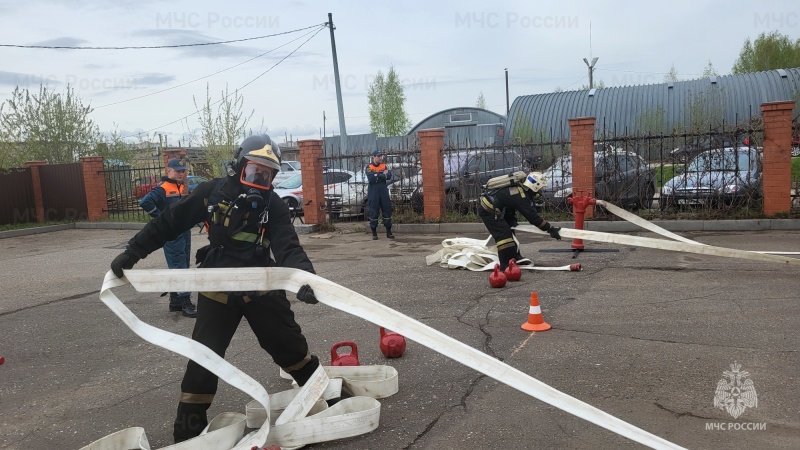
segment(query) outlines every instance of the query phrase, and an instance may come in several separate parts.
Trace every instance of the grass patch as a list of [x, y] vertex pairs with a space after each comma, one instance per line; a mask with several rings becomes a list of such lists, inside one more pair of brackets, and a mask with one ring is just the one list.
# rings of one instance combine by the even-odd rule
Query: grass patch
[[791, 180], [796, 181], [800, 182], [800, 157], [795, 157], [791, 159]]
[[0, 231], [8, 231], [22, 229], [34, 228], [55, 225], [67, 224], [76, 222], [73, 220], [64, 220], [62, 221], [48, 221], [43, 223], [33, 222], [26, 223], [8, 224], [4, 224], [0, 225]]

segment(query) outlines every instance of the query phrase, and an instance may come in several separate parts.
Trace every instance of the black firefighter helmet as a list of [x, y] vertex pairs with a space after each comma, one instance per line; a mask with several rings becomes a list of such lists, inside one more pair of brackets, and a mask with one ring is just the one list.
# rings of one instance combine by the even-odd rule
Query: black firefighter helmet
[[[234, 164], [235, 170], [243, 184], [261, 189], [269, 189], [274, 174], [281, 170], [281, 154], [279, 146], [267, 135], [254, 135], [243, 140], [234, 156]], [[268, 168], [273, 170], [264, 170]]]

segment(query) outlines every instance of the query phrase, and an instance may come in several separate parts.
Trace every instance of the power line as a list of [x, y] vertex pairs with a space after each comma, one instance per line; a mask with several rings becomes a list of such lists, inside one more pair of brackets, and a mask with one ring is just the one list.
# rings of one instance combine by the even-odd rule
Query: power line
[[248, 41], [262, 39], [301, 31], [319, 26], [323, 26], [326, 24], [316, 24], [311, 26], [299, 29], [273, 34], [240, 39], [205, 43], [184, 44], [172, 45], [150, 46], [135, 46], [113, 47], [89, 47], [67, 46], [24, 45], [12, 44], [0, 44], [0, 47], [35, 49], [55, 49], [78, 50], [118, 50], [149, 49], [178, 48], [200, 46], [217, 45]]
[[93, 108], [96, 109], [119, 104], [143, 98], [175, 89], [218, 74], [237, 67], [262, 57], [267, 54], [272, 52], [300, 39], [301, 39], [314, 31], [311, 31], [298, 37], [279, 46], [238, 64], [201, 77], [181, 84], [143, 95], [115, 102], [95, 107]]
[[[302, 47], [322, 30], [326, 27], [322, 25], [316, 32], [288, 54], [268, 69], [257, 76], [245, 84], [236, 89], [233, 93], [227, 95], [215, 102], [209, 104], [208, 106], [212, 106], [222, 102], [231, 95], [232, 95], [248, 86], [276, 67]], [[199, 111], [189, 114], [169, 123], [160, 126], [155, 128], [138, 133], [134, 135], [124, 136], [119, 139], [138, 136], [144, 133], [148, 133], [174, 124], [195, 115], [199, 114]]]

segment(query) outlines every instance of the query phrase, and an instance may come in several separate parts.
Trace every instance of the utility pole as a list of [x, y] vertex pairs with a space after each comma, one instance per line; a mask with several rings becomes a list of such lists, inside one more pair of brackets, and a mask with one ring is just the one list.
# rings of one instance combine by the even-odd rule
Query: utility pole
[[344, 154], [348, 154], [347, 135], [345, 125], [345, 118], [344, 116], [338, 64], [334, 35], [334, 31], [335, 29], [332, 18], [332, 13], [328, 13], [328, 20], [327, 24], [330, 30], [333, 61], [335, 82], [339, 118], [340, 136], [340, 151]]
[[505, 80], [507, 108], [507, 112], [506, 117], [508, 117], [510, 111], [509, 98], [509, 91], [508, 74], [508, 70], [509, 69], [505, 68]]
[[323, 112], [323, 136], [327, 137], [326, 136], [326, 115], [324, 110]]
[[583, 60], [586, 64], [588, 68], [589, 84], [589, 89], [593, 89], [593, 72], [595, 64], [599, 58], [598, 57], [594, 57], [591, 62], [591, 63], [585, 58], [583, 58]]

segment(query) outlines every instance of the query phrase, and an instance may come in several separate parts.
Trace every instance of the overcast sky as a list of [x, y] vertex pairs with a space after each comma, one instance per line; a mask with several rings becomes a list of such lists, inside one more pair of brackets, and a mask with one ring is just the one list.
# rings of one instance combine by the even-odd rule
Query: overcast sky
[[[369, 132], [367, 90], [375, 74], [393, 65], [405, 84], [406, 108], [414, 125], [432, 113], [452, 107], [473, 106], [482, 91], [489, 110], [506, 114], [505, 67], [509, 72], [509, 97], [574, 89], [589, 82], [584, 58], [598, 57], [594, 79], [608, 86], [660, 83], [673, 64], [682, 79], [699, 77], [709, 60], [721, 75], [729, 74], [745, 40], [776, 29], [796, 40], [800, 35], [800, 9], [796, 0], [563, 1], [333, 1], [283, 2], [248, 0], [224, 1], [194, 0], [154, 1], [146, 0], [1, 0], [0, 44], [79, 46], [154, 46], [223, 41], [282, 33], [323, 24], [332, 12], [348, 135]], [[316, 27], [299, 32], [230, 44], [171, 49], [116, 50], [55, 50], [0, 47], [0, 100], [8, 99], [16, 86], [37, 91], [40, 81], [61, 92], [69, 82], [94, 109], [92, 116], [103, 132], [117, 128], [124, 136], [166, 134], [170, 145], [199, 143], [199, 125], [193, 98], [205, 102], [207, 85], [215, 102], [227, 86], [232, 91], [243, 86], [244, 111], [255, 111], [249, 125], [257, 131], [264, 129], [281, 143], [286, 135], [297, 138], [319, 138], [323, 125], [330, 136], [339, 129], [329, 29]]]

